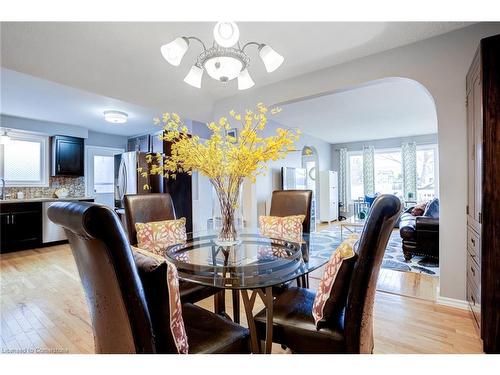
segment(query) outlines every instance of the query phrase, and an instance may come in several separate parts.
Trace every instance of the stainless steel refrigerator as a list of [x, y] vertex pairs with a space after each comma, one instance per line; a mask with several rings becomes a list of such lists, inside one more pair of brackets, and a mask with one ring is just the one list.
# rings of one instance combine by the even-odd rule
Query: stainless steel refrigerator
[[[148, 164], [145, 157], [150, 153], [134, 151], [115, 156], [115, 209], [120, 214], [124, 214], [123, 207], [123, 198], [127, 194], [170, 193], [174, 206], [177, 218], [186, 217], [186, 230], [191, 233], [193, 228], [192, 221], [192, 180], [191, 175], [184, 173], [178, 173], [176, 179], [169, 179], [157, 174], [144, 177], [137, 171], [140, 166], [144, 171], [148, 171]], [[167, 143], [166, 155], [170, 154], [170, 145]], [[146, 184], [151, 188], [143, 189]]]
[[147, 170], [148, 166], [146, 159], [147, 153], [134, 151], [115, 155], [115, 208], [123, 208], [123, 198], [125, 194], [146, 194], [152, 192], [159, 192], [144, 189], [144, 185], [149, 184], [149, 177], [144, 177], [138, 172], [138, 168], [141, 167]]

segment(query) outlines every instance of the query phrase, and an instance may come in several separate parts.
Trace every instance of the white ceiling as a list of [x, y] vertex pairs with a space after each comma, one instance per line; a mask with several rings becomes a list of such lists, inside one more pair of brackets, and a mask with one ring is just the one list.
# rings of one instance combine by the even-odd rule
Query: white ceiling
[[[102, 96], [10, 70], [1, 68], [1, 112], [4, 114], [52, 122], [62, 123], [80, 126], [98, 132], [129, 136], [157, 130], [157, 126], [153, 125], [153, 118], [159, 116], [159, 112], [118, 100]], [[105, 121], [102, 113], [107, 110], [119, 110], [128, 113], [128, 121], [124, 124], [112, 124]]]
[[[226, 87], [204, 76], [202, 90], [186, 85], [183, 80], [200, 48], [193, 42], [180, 67], [173, 67], [164, 61], [160, 54], [160, 46], [180, 35], [196, 35], [211, 44], [213, 23], [180, 23], [170, 22], [160, 23], [86, 22], [80, 23], [31, 22], [3, 23], [1, 25], [1, 66], [102, 96], [115, 99], [157, 111], [175, 111], [186, 117], [199, 120], [210, 120], [214, 102], [226, 96], [239, 95], [233, 81]], [[386, 50], [448, 32], [468, 25], [470, 23], [456, 22], [389, 23], [383, 22], [343, 23], [335, 22], [317, 23], [267, 22], [239, 23], [241, 42], [257, 41], [269, 44], [285, 57], [285, 64], [270, 75], [266, 72], [255, 50], [248, 50], [252, 60], [249, 70], [256, 83], [254, 88]], [[61, 107], [57, 103], [59, 94], [55, 94], [53, 112], [59, 112]], [[73, 117], [81, 116], [75, 113]]]
[[400, 78], [391, 78], [372, 82], [359, 87], [292, 103], [281, 105], [282, 111], [273, 119], [286, 126], [299, 128], [304, 132], [334, 144], [339, 143], [400, 137], [437, 133], [437, 121], [434, 101], [426, 89], [419, 83], [412, 80]]

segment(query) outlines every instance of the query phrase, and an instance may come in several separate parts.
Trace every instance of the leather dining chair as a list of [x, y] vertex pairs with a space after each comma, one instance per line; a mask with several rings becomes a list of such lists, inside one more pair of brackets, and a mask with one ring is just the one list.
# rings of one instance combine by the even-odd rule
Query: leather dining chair
[[[311, 214], [312, 194], [312, 190], [275, 190], [272, 194], [270, 212], [270, 216], [275, 216], [282, 217], [296, 215], [305, 215], [305, 218], [303, 222], [303, 233], [310, 234], [311, 220]], [[296, 280], [298, 286], [307, 288], [309, 285], [309, 280], [308, 275], [304, 275]]]
[[303, 233], [310, 233], [311, 214], [312, 194], [312, 190], [275, 190], [272, 194], [270, 212], [270, 216], [276, 216], [280, 217], [296, 215], [305, 215], [305, 218], [303, 222]]
[[[373, 339], [373, 311], [375, 291], [380, 267], [389, 238], [401, 211], [401, 202], [396, 196], [387, 194], [378, 196], [373, 203], [370, 212], [355, 250], [357, 255], [350, 279], [335, 286], [341, 288], [346, 288], [347, 296], [345, 306], [338, 306], [334, 309], [338, 312], [331, 316], [323, 328], [317, 329], [313, 318], [312, 311], [315, 293], [309, 289], [290, 287], [275, 298], [273, 305], [273, 341], [289, 348], [292, 352], [303, 353], [372, 353], [374, 344]], [[266, 327], [266, 313], [263, 309], [254, 318], [259, 337], [264, 338]]]
[[[165, 262], [159, 262], [141, 254], [133, 254], [132, 250], [117, 214], [106, 206], [85, 202], [57, 202], [48, 209], [48, 216], [50, 220], [64, 228], [72, 250], [84, 289], [92, 323], [96, 353], [177, 353], [170, 328], [169, 301]], [[249, 353], [249, 337], [248, 330], [220, 316], [188, 303], [183, 303], [182, 314], [187, 334], [190, 353]]]
[[[129, 241], [132, 246], [137, 246], [137, 232], [135, 226], [136, 223], [143, 223], [166, 220], [174, 220], [176, 217], [174, 206], [170, 194], [166, 193], [150, 193], [152, 194], [130, 195], [125, 195], [124, 199], [125, 217]], [[179, 282], [181, 298], [183, 302], [195, 303], [213, 295], [215, 300], [216, 311], [224, 310], [224, 302], [223, 293], [220, 289], [207, 287], [193, 283], [180, 280]]]

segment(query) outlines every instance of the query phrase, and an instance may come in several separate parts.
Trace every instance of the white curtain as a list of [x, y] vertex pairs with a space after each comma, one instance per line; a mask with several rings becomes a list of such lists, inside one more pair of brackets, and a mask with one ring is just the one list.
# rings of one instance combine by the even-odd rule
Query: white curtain
[[363, 148], [363, 176], [364, 194], [373, 196], [375, 192], [374, 171], [374, 146], [368, 146]]
[[347, 180], [346, 182], [347, 174], [347, 149], [342, 147], [339, 151], [339, 202], [342, 202], [341, 212], [348, 212], [347, 195]]
[[403, 143], [401, 149], [403, 172], [403, 184], [404, 200], [416, 200], [417, 181], [416, 150], [416, 145], [415, 141], [410, 143]]

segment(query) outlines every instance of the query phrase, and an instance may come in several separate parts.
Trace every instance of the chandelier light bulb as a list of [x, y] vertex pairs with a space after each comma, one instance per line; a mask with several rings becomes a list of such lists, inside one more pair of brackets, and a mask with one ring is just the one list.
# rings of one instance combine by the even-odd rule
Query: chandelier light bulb
[[182, 37], [178, 37], [173, 41], [169, 43], [162, 46], [161, 49], [161, 53], [167, 62], [174, 66], [179, 66], [184, 55], [188, 49], [189, 43], [188, 39]]
[[259, 54], [265, 66], [267, 72], [270, 73], [276, 70], [284, 61], [284, 57], [279, 54], [273, 49], [269, 45], [264, 45], [259, 49]]
[[238, 90], [245, 90], [250, 88], [254, 86], [255, 84], [250, 75], [247, 69], [241, 71], [238, 77]]
[[226, 48], [234, 46], [238, 42], [239, 38], [239, 29], [235, 22], [218, 22], [215, 26], [213, 31], [213, 35], [216, 42], [219, 45]]
[[195, 65], [193, 65], [190, 70], [189, 72], [184, 79], [184, 82], [196, 88], [201, 88], [201, 84], [203, 73], [203, 69]]

